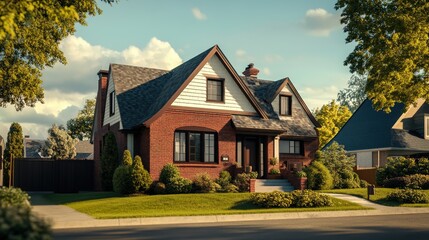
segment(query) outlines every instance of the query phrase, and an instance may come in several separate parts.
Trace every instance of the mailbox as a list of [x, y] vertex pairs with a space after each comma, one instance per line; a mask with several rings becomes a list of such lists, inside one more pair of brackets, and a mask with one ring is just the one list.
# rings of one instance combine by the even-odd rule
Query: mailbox
[[370, 195], [374, 195], [375, 193], [375, 186], [373, 185], [368, 185], [367, 187], [368, 201], [370, 197]]

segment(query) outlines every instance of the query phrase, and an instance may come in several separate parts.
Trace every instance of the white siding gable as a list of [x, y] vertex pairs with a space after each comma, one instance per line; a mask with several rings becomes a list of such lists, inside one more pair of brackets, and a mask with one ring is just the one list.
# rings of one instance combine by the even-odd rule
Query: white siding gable
[[117, 123], [120, 122], [120, 129], [122, 129], [122, 124], [120, 116], [119, 108], [118, 106], [116, 94], [115, 93], [114, 100], [115, 108], [114, 115], [110, 116], [110, 95], [115, 89], [114, 83], [112, 77], [110, 73], [108, 80], [107, 94], [106, 97], [105, 112], [103, 126], [108, 124], [112, 125]]
[[[189, 107], [207, 109], [224, 110], [244, 112], [252, 113], [256, 113], [256, 111], [228, 71], [224, 66], [218, 56], [214, 55], [175, 100], [171, 106]], [[224, 78], [224, 103], [210, 102], [206, 102], [207, 80], [207, 76]]]

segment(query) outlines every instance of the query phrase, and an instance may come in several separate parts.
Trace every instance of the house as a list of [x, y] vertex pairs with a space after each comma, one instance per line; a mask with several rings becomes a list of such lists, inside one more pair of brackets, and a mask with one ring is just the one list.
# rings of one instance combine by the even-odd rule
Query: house
[[92, 160], [93, 158], [93, 146], [90, 142], [89, 140], [84, 140], [77, 142], [77, 143], [75, 147], [76, 149], [76, 156], [73, 158], [77, 159], [81, 159]]
[[260, 178], [265, 178], [269, 170], [269, 158], [276, 157], [280, 159], [280, 167], [298, 170], [311, 162], [318, 147], [318, 135], [316, 129], [319, 125], [312, 115], [291, 81], [287, 77], [277, 81], [259, 80], [256, 76], [259, 71], [250, 64], [243, 73], [246, 76], [239, 76], [219, 47], [216, 45], [169, 71], [157, 69], [116, 64], [110, 64], [109, 70], [99, 70], [99, 80], [92, 139], [94, 146], [94, 155], [96, 174], [100, 174], [100, 159], [103, 143], [103, 137], [110, 131], [114, 133], [120, 154], [127, 148], [134, 155], [141, 155], [144, 166], [150, 173], [153, 179], [157, 181], [161, 169], [168, 163], [173, 163], [178, 167], [184, 177], [191, 178], [198, 173], [205, 172], [216, 178], [221, 170], [227, 170], [234, 174], [248, 170], [257, 171]]
[[[32, 158], [36, 159], [45, 158], [49, 158], [49, 156], [47, 156], [43, 155], [42, 148], [46, 147], [46, 140], [40, 139], [30, 139], [28, 135], [24, 139], [25, 146], [24, 151], [24, 158]], [[75, 144], [76, 151], [76, 155], [73, 159], [83, 159], [92, 160], [93, 158], [93, 147], [89, 140], [85, 140], [81, 141], [78, 141], [76, 145]]]
[[382, 111], [377, 111], [373, 109], [371, 101], [366, 99], [330, 142], [325, 146], [329, 146], [334, 140], [344, 146], [348, 153], [356, 156], [358, 168], [378, 167], [386, 165], [387, 157], [394, 156], [429, 156], [429, 106], [424, 100], [419, 99], [416, 105], [412, 105], [404, 112], [405, 108], [404, 104], [398, 103], [392, 108], [389, 114]]

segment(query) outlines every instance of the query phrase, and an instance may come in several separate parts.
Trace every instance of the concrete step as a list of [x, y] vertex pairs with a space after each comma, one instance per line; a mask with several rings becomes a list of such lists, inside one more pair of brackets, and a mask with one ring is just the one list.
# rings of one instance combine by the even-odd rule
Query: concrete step
[[294, 187], [285, 179], [257, 179], [255, 183], [255, 192], [263, 192], [282, 191], [289, 192], [294, 190]]

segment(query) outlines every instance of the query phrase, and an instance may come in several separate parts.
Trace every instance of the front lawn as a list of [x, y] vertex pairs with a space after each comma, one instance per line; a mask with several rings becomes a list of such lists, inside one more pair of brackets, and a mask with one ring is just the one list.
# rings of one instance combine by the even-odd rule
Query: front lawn
[[[412, 207], [429, 207], [429, 203], [423, 204], [399, 204], [399, 203], [386, 200], [387, 195], [398, 189], [386, 188], [376, 188], [375, 191], [375, 195], [371, 195], [369, 200], [379, 204], [387, 206], [391, 206]], [[333, 193], [337, 193], [353, 195], [359, 197], [367, 199], [367, 189], [365, 188], [359, 188], [355, 189], [343, 189], [325, 190], [320, 192]], [[421, 190], [424, 191], [429, 197], [429, 190]]]
[[317, 208], [284, 208], [268, 209], [260, 208], [250, 203], [249, 199], [250, 193], [224, 193], [202, 194], [153, 195], [142, 195], [127, 197], [114, 196], [114, 194], [105, 193], [78, 193], [80, 194], [45, 194], [45, 199], [53, 203], [64, 204], [78, 211], [100, 219], [117, 218], [148, 217], [176, 216], [215, 215], [234, 214], [267, 213], [315, 211], [359, 210], [368, 209], [357, 204], [337, 199], [333, 199], [334, 206]]

